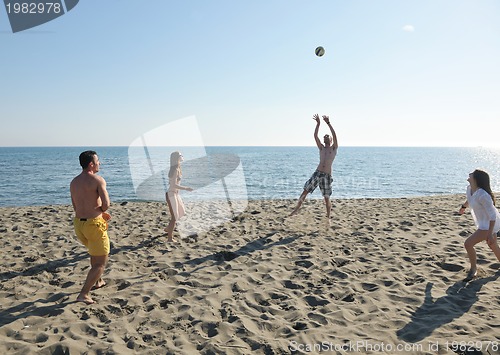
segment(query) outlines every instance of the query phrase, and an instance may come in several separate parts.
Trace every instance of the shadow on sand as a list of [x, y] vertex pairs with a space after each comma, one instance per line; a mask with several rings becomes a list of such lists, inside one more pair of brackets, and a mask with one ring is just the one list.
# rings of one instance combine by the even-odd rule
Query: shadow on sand
[[426, 286], [424, 303], [411, 315], [411, 321], [396, 333], [398, 338], [407, 342], [416, 343], [431, 335], [434, 330], [450, 322], [468, 312], [472, 306], [478, 299], [478, 293], [485, 284], [494, 281], [500, 277], [500, 271], [487, 278], [476, 279], [468, 283], [461, 281], [457, 282], [448, 288], [445, 296], [433, 300], [431, 292], [433, 284], [429, 282]]
[[187, 273], [182, 274], [192, 274], [209, 265], [202, 265], [210, 261], [214, 262], [210, 266], [214, 264], [219, 265], [225, 262], [230, 261], [239, 257], [251, 254], [256, 251], [269, 249], [276, 246], [288, 244], [300, 237], [299, 235], [290, 236], [274, 242], [270, 237], [276, 233], [268, 233], [266, 236], [259, 238], [248, 243], [237, 250], [233, 251], [225, 250], [202, 257], [197, 258], [184, 262], [183, 264], [196, 267]]
[[[70, 293], [58, 293], [52, 295], [46, 299], [39, 299], [35, 301], [25, 302], [20, 304], [0, 311], [0, 328], [19, 319], [27, 318], [29, 316], [36, 316], [44, 318], [51, 317], [55, 317], [63, 313], [66, 306], [71, 303], [75, 303], [75, 301], [68, 301]], [[48, 305], [37, 306], [39, 303]]]
[[[11, 307], [0, 310], [0, 327], [4, 326], [13, 322], [30, 316], [51, 317], [57, 316], [63, 313], [66, 306], [77, 301], [69, 301], [69, 297], [75, 293], [65, 293], [62, 292], [50, 295], [47, 299], [38, 299], [34, 301], [27, 301]], [[291, 243], [302, 235], [298, 235], [290, 236], [274, 242], [271, 238], [276, 232], [271, 232], [262, 237], [248, 243], [235, 251], [224, 250], [202, 257], [190, 260], [180, 264], [190, 265], [196, 268], [185, 274], [192, 274], [210, 265], [223, 263], [234, 259], [240, 256], [247, 255], [259, 250], [265, 250], [276, 246]], [[66, 258], [62, 258], [31, 266], [19, 271], [11, 271], [0, 273], [0, 281], [8, 280], [18, 278], [31, 277], [46, 272], [57, 274], [60, 268], [71, 266], [76, 267], [77, 264], [86, 259], [90, 259], [88, 253], [82, 251], [74, 254]], [[111, 245], [110, 257], [119, 253], [132, 253], [142, 249], [147, 249], [153, 247], [162, 241], [166, 236], [157, 236], [144, 239], [135, 245], [126, 245], [118, 247]], [[74, 285], [74, 282], [69, 281], [59, 286], [64, 289]], [[86, 275], [82, 273], [81, 278], [84, 279]]]
[[[57, 316], [63, 313], [66, 306], [76, 302], [76, 300], [69, 301], [69, 297], [75, 293], [65, 293], [61, 292], [51, 295], [46, 299], [40, 299], [33, 301], [26, 301], [14, 306], [0, 310], [0, 327], [10, 324], [18, 319], [22, 319], [30, 316], [49, 317]], [[16, 278], [32, 277], [43, 272], [47, 272], [56, 274], [59, 273], [59, 268], [71, 266], [76, 267], [77, 264], [83, 260], [89, 260], [89, 255], [85, 252], [79, 252], [70, 257], [57, 259], [41, 264], [34, 265], [19, 271], [12, 271], [0, 273], [0, 281], [8, 280]], [[110, 256], [123, 252], [133, 252], [143, 248], [151, 247], [155, 243], [155, 239], [159, 239], [160, 237], [147, 239], [134, 246], [125, 246], [117, 248], [112, 246]], [[59, 286], [64, 289], [74, 285], [74, 282], [69, 281]], [[87, 273], [82, 273], [81, 278], [85, 279]]]

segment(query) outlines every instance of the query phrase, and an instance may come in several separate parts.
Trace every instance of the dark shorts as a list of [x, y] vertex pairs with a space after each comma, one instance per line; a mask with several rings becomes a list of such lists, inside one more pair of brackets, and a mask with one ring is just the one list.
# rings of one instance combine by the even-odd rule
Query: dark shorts
[[323, 172], [316, 170], [308, 181], [304, 184], [304, 189], [310, 193], [311, 193], [317, 188], [318, 184], [324, 197], [330, 197], [332, 194], [332, 184], [333, 180], [331, 175]]

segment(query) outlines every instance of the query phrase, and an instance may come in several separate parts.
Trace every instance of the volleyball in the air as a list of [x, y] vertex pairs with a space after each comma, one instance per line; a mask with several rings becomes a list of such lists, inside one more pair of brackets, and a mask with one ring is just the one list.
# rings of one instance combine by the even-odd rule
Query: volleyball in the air
[[324, 55], [325, 53], [325, 49], [321, 46], [320, 46], [316, 48], [315, 51], [316, 56], [320, 57]]

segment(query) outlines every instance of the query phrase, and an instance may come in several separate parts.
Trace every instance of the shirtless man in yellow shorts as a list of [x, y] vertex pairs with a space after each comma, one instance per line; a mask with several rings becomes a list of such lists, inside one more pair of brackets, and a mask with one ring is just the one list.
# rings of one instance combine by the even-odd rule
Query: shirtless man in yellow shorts
[[82, 168], [82, 172], [71, 181], [70, 188], [71, 196], [73, 207], [75, 211], [75, 217], [73, 221], [75, 232], [80, 241], [87, 247], [90, 257], [91, 268], [81, 291], [76, 300], [90, 305], [96, 302], [90, 296], [91, 289], [97, 289], [102, 287], [106, 284], [101, 277], [107, 262], [110, 249], [109, 239], [107, 233], [107, 222], [111, 216], [105, 211], [110, 207], [110, 202], [105, 181], [102, 177], [97, 175], [99, 171], [100, 163], [96, 151], [85, 151], [80, 154], [79, 158]]

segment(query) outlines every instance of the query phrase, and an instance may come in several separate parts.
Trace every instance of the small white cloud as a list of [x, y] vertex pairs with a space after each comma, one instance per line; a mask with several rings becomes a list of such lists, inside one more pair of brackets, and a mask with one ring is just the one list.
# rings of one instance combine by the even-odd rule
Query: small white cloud
[[414, 32], [415, 30], [414, 26], [410, 25], [406, 25], [402, 27], [402, 30], [406, 32]]

